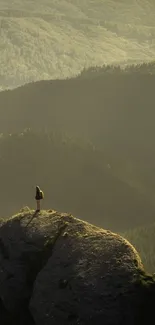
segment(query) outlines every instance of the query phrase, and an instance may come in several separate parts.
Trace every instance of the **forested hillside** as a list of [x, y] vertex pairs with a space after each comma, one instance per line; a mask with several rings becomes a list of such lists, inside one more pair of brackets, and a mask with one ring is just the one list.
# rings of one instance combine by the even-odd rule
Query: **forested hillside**
[[147, 62], [155, 58], [155, 4], [153, 0], [129, 1], [120, 1], [110, 0], [87, 0], [83, 1], [75, 0], [39, 0], [35, 1], [19, 0], [0, 0], [0, 89], [4, 89], [16, 87], [27, 82], [51, 79], [65, 78], [77, 75], [84, 67], [87, 68], [91, 66], [107, 64], [119, 64]]

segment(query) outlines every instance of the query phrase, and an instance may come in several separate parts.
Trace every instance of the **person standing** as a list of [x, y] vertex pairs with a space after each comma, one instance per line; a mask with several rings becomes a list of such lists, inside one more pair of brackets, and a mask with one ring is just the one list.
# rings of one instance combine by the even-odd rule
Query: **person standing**
[[37, 205], [37, 207], [36, 212], [40, 212], [40, 201], [44, 198], [44, 194], [42, 190], [41, 190], [39, 186], [36, 186], [36, 193], [35, 198]]

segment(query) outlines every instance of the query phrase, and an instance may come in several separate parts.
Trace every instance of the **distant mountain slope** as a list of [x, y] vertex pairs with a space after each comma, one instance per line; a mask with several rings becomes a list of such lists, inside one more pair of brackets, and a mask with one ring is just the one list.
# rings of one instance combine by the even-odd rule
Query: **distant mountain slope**
[[1, 116], [0, 123], [0, 128], [1, 132], [14, 132], [22, 130], [27, 127], [53, 129], [58, 130], [85, 137], [101, 144], [105, 147], [113, 145], [113, 149], [119, 150], [123, 145], [123, 150], [137, 150], [138, 145], [140, 151], [145, 148], [147, 154], [150, 150], [154, 136], [155, 100], [154, 90], [155, 74], [149, 74], [155, 71], [155, 63], [147, 65], [143, 65], [132, 67], [124, 71], [117, 69], [112, 69], [108, 72], [101, 68], [95, 73], [90, 70], [85, 74], [86, 76], [65, 80], [60, 80], [44, 81], [28, 84], [11, 91], [5, 91], [0, 93], [0, 112]]
[[109, 167], [107, 158], [103, 152], [96, 149], [92, 145], [62, 136], [28, 131], [23, 132], [25, 133], [2, 136], [0, 140], [0, 163], [1, 195], [1, 203], [0, 208], [1, 216], [7, 216], [23, 206], [27, 205], [35, 207], [35, 186], [39, 184], [45, 193], [45, 198], [41, 207], [50, 208], [51, 202], [54, 209], [63, 209], [89, 221], [106, 228], [121, 231], [143, 224], [147, 221], [152, 222], [154, 218], [155, 208], [148, 199], [147, 196], [127, 184], [117, 177]]
[[1, 0], [0, 7], [0, 89], [4, 89], [8, 87], [15, 87], [26, 82], [47, 79], [63, 78], [77, 74], [85, 67], [110, 63], [118, 63], [146, 61], [153, 59], [155, 54], [155, 22], [154, 18], [155, 12], [155, 5], [154, 1], [149, 0], [126, 2], [128, 1], [117, 1], [117, 6], [115, 1], [95, 1], [55, 0], [21, 1], [17, 0], [12, 2], [8, 0]]

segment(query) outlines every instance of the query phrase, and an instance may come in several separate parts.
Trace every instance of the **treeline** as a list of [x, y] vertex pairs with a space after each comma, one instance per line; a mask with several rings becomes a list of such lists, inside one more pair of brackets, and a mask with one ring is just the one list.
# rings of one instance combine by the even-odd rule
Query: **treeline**
[[110, 65], [96, 66], [88, 68], [84, 68], [80, 74], [79, 74], [78, 78], [82, 79], [83, 78], [87, 78], [89, 79], [111, 74], [116, 75], [140, 75], [155, 75], [155, 61], [151, 61], [153, 62], [141, 62], [138, 64], [127, 64], [123, 66], [119, 65]]
[[98, 150], [90, 143], [82, 143], [81, 141], [72, 139], [66, 136], [47, 132], [35, 132], [28, 129], [21, 133], [1, 135], [0, 140], [0, 169], [1, 217], [6, 217], [16, 212], [25, 205], [35, 208], [35, 186], [39, 184], [45, 193], [45, 199], [43, 203], [43, 208], [52, 208], [57, 210], [70, 212], [83, 219], [106, 228], [114, 230], [123, 230], [144, 223], [146, 219], [152, 221], [154, 217], [155, 210], [145, 196], [115, 176], [104, 152]]

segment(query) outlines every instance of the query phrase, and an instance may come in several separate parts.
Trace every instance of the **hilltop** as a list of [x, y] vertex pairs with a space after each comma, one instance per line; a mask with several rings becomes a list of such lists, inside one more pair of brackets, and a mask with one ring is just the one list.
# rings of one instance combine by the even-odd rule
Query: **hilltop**
[[85, 67], [107, 64], [116, 64], [137, 63], [154, 59], [155, 49], [154, 43], [155, 29], [154, 15], [155, 13], [155, 5], [152, 0], [132, 1], [117, 1], [117, 7], [115, 0], [93, 1], [88, 0], [84, 1], [70, 0], [41, 0], [35, 1], [17, 0], [12, 2], [9, 0], [1, 0], [0, 5], [0, 49], [1, 53], [0, 62], [0, 88], [5, 89], [9, 87], [16, 87], [27, 82], [45, 79], [53, 79], [70, 77], [78, 74]]
[[141, 260], [133, 246], [121, 236], [111, 232], [94, 226], [65, 213], [60, 213], [54, 210], [42, 211], [36, 217], [31, 209], [25, 208], [10, 219], [1, 223], [0, 232], [0, 257], [1, 261], [0, 272], [0, 308], [2, 324], [31, 325], [68, 324], [91, 325], [102, 324], [119, 325], [135, 325], [148, 320], [148, 315], [154, 317], [153, 311], [155, 286], [154, 278], [145, 273]]

